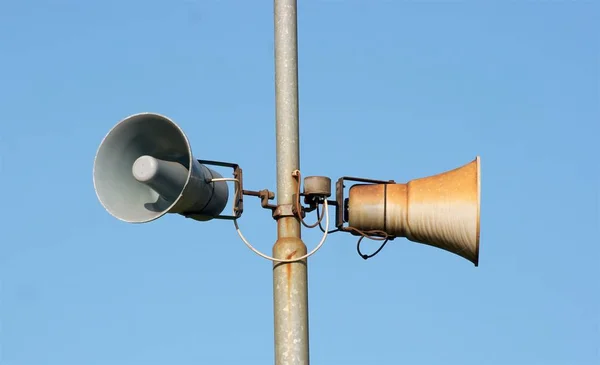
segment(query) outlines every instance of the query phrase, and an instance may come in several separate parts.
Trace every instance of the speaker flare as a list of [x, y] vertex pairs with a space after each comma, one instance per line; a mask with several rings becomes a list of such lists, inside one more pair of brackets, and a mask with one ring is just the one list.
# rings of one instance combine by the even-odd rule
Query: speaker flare
[[363, 231], [380, 230], [397, 237], [404, 237], [411, 241], [434, 246], [461, 256], [478, 266], [480, 226], [480, 158], [478, 157], [473, 161], [456, 169], [432, 176], [413, 180], [405, 184], [380, 184], [354, 185], [349, 189], [348, 212], [348, 225]]

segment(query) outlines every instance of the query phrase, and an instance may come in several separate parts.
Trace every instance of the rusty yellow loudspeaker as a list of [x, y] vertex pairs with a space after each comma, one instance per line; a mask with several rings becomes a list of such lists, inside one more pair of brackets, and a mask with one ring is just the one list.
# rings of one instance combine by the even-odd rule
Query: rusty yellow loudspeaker
[[411, 241], [434, 246], [461, 256], [478, 266], [480, 225], [480, 160], [478, 156], [475, 160], [461, 167], [433, 176], [412, 180], [405, 184], [364, 184], [355, 185], [350, 188], [347, 206], [348, 225], [362, 231], [379, 230], [396, 237], [405, 237]]

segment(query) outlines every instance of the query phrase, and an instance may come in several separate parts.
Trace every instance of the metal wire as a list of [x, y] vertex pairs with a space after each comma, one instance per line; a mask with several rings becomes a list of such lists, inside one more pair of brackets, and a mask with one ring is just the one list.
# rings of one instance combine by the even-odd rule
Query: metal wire
[[[278, 259], [267, 255], [262, 253], [253, 247], [243, 235], [240, 230], [236, 217], [233, 221], [236, 231], [241, 239], [248, 248], [258, 255], [268, 260], [279, 263], [288, 263], [297, 262], [305, 259], [311, 256], [317, 252], [322, 246], [326, 240], [328, 233], [326, 229], [321, 240], [317, 246], [310, 252], [300, 257], [292, 259]], [[236, 195], [239, 188], [239, 180], [232, 178], [215, 178], [210, 181], [231, 181], [235, 182], [235, 191]], [[323, 208], [325, 213], [325, 224], [328, 230], [329, 226], [329, 216], [327, 200], [324, 200], [323, 204]], [[233, 209], [235, 215], [235, 205]]]

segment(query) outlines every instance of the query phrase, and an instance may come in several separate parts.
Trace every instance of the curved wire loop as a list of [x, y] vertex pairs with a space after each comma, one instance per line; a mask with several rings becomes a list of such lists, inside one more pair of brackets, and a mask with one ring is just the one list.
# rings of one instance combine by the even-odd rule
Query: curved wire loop
[[[323, 206], [324, 212], [326, 229], [318, 245], [310, 252], [300, 257], [291, 259], [278, 259], [262, 253], [252, 246], [248, 241], [243, 235], [238, 225], [237, 218], [233, 220], [234, 225], [239, 236], [246, 246], [255, 253], [259, 256], [264, 258], [273, 262], [282, 263], [289, 263], [301, 261], [311, 256], [317, 252], [322, 246], [326, 240], [328, 234], [327, 230], [329, 227], [329, 214], [327, 201], [326, 198], [323, 202]], [[231, 181], [235, 182], [236, 194], [239, 187], [239, 180], [232, 178], [215, 178], [210, 180], [213, 182], [220, 181]], [[235, 205], [233, 208], [235, 215]]]

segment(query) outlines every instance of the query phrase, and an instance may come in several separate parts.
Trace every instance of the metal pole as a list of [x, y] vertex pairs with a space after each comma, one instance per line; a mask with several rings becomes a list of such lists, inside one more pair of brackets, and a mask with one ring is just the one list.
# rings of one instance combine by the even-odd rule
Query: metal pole
[[[274, 0], [275, 46], [276, 139], [277, 177], [277, 208], [276, 213], [278, 238], [273, 248], [273, 257], [281, 259], [291, 259], [306, 254], [307, 250], [301, 239], [300, 221], [292, 214], [293, 197], [297, 188], [296, 182], [292, 175], [293, 171], [299, 168], [298, 60], [297, 55], [297, 0]], [[273, 263], [275, 365], [302, 364], [309, 365], [308, 306], [307, 263], [303, 261], [286, 264]]]

